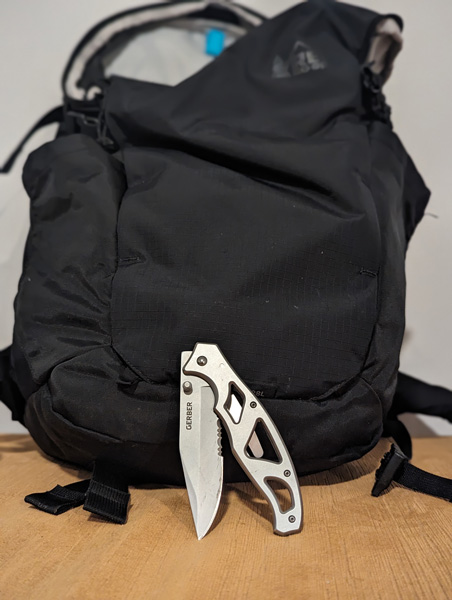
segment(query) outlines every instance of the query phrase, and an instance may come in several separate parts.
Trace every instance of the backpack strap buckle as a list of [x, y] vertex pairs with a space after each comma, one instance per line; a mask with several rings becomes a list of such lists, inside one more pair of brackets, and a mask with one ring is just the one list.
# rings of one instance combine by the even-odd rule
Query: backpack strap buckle
[[391, 448], [384, 456], [379, 467], [376, 472], [375, 476], [376, 480], [371, 493], [375, 497], [380, 496], [389, 486], [399, 473], [401, 468], [408, 462], [408, 458], [400, 449], [396, 444], [392, 444]]
[[86, 112], [72, 110], [67, 110], [65, 113], [65, 122], [67, 130], [67, 133], [81, 133], [89, 136], [95, 139], [98, 137], [99, 119], [99, 111], [93, 111], [93, 115]]
[[109, 136], [103, 117], [103, 113], [101, 107], [92, 102], [85, 103], [79, 102], [76, 107], [67, 106], [64, 115], [64, 134], [80, 133], [88, 136], [94, 139], [108, 150], [112, 150], [116, 149], [116, 144]]

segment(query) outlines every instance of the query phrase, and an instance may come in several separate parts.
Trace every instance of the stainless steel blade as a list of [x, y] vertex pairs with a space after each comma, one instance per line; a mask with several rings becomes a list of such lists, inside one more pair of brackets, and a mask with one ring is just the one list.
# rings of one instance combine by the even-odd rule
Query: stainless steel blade
[[179, 446], [186, 485], [198, 539], [204, 537], [211, 527], [219, 506], [223, 484], [223, 458], [221, 454], [221, 426], [218, 418], [214, 411], [215, 396], [212, 390], [203, 379], [192, 375], [185, 375], [183, 368], [193, 352], [183, 352], [181, 364], [180, 429]]

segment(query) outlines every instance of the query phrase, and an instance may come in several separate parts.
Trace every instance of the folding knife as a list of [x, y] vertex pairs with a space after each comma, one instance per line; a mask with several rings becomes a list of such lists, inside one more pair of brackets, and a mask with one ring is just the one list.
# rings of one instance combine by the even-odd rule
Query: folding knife
[[[273, 527], [276, 534], [287, 535], [301, 531], [302, 524], [302, 500], [296, 471], [287, 449], [273, 421], [256, 397], [236, 374], [216, 344], [197, 343], [193, 351], [181, 352], [180, 450], [186, 485], [198, 539], [204, 537], [212, 525], [220, 503], [223, 484], [223, 459], [221, 451], [221, 423], [226, 429], [233, 454], [250, 479], [267, 499], [273, 512]], [[291, 506], [284, 511], [271, 483], [287, 488], [290, 493]]]

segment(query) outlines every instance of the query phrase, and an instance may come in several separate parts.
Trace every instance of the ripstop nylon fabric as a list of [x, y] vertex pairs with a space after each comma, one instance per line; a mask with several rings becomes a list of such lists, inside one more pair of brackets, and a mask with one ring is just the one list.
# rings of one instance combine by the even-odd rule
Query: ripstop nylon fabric
[[[86, 135], [76, 134], [61, 137], [32, 153], [24, 170], [24, 184], [31, 200], [31, 226], [16, 306], [16, 324], [12, 351], [13, 373], [26, 403], [25, 423], [40, 446], [51, 456], [87, 466], [98, 457], [122, 464], [134, 481], [183, 482], [178, 450], [179, 352], [193, 348], [197, 341], [217, 343], [242, 378], [258, 394], [283, 436], [299, 474], [325, 469], [359, 457], [378, 441], [395, 388], [404, 322], [404, 257], [409, 240], [430, 195], [391, 126], [364, 106], [362, 69], [371, 36], [379, 19], [375, 13], [338, 3], [324, 6], [304, 3], [248, 33], [205, 68], [174, 87], [114, 77], [104, 91], [102, 118], [118, 150], [114, 154]], [[224, 443], [226, 481], [244, 477]]]

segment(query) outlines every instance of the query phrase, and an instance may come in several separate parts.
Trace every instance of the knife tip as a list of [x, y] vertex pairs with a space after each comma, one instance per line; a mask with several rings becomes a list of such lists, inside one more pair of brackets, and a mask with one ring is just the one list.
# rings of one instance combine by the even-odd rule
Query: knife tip
[[203, 539], [208, 532], [208, 530], [204, 530], [199, 531], [198, 528], [196, 531], [197, 535], [197, 539], [199, 540]]

